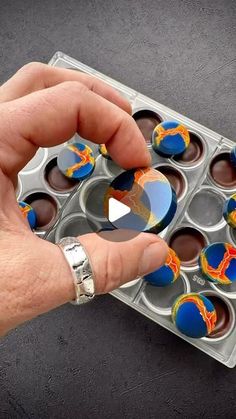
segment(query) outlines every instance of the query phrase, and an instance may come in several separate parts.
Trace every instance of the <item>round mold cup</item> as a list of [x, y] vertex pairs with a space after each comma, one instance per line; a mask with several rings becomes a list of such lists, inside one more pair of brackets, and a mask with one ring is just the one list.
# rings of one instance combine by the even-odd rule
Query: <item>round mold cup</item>
[[198, 134], [190, 130], [187, 131], [189, 131], [190, 139], [190, 143], [188, 147], [185, 152], [179, 155], [172, 157], [171, 160], [175, 164], [181, 167], [184, 167], [185, 170], [190, 169], [197, 167], [202, 164], [206, 155], [207, 151], [207, 146], [205, 140]]
[[211, 301], [215, 308], [217, 316], [217, 319], [214, 331], [209, 335], [200, 339], [204, 341], [213, 344], [218, 343], [227, 338], [232, 332], [235, 326], [235, 310], [233, 304], [224, 296], [220, 296], [219, 293], [211, 290], [205, 290], [198, 293], [204, 295]]
[[27, 203], [35, 210], [36, 214], [37, 221], [36, 232], [45, 231], [49, 229], [56, 221], [58, 216], [59, 208], [59, 202], [55, 198], [48, 194], [44, 192], [40, 191], [36, 191], [22, 199], [23, 201]]
[[124, 289], [129, 288], [135, 285], [140, 282], [141, 282], [141, 278], [137, 278], [124, 284], [119, 287], [120, 289]]
[[95, 222], [90, 220], [88, 223], [87, 218], [84, 213], [73, 213], [66, 216], [62, 219], [61, 219], [57, 225], [55, 232], [55, 241], [57, 242], [61, 239], [68, 236], [73, 237], [74, 237], [92, 232], [97, 231], [95, 230], [99, 231], [100, 227], [100, 225]]
[[223, 192], [217, 190], [213, 187], [209, 186], [202, 186], [194, 195], [189, 205], [188, 210], [185, 217], [197, 227], [206, 231], [213, 231], [218, 230], [225, 226], [226, 222], [223, 216], [223, 207], [226, 197]]
[[210, 243], [207, 237], [203, 232], [196, 228], [192, 226], [188, 225], [184, 225], [179, 228], [175, 229], [171, 234], [168, 240], [168, 244], [176, 253], [180, 260], [181, 264], [181, 269], [186, 272], [198, 270], [199, 268], [198, 260], [202, 249]]
[[164, 175], [165, 175], [168, 180], [175, 191], [176, 193], [178, 203], [179, 202], [185, 197], [188, 189], [188, 183], [186, 175], [185, 175], [181, 169], [177, 168], [170, 164], [165, 164], [161, 163], [159, 164], [155, 164], [153, 167]]
[[97, 176], [87, 181], [82, 187], [80, 191], [79, 197], [79, 201], [82, 211], [89, 216], [89, 218], [104, 222], [104, 221], [108, 221], [104, 214], [104, 196], [110, 184], [110, 179], [103, 176]]
[[236, 188], [236, 167], [234, 167], [231, 160], [229, 151], [222, 151], [214, 156], [211, 161], [209, 165], [208, 177], [212, 184], [218, 188], [224, 191], [229, 192], [235, 192]]
[[48, 161], [44, 167], [43, 174], [43, 179], [46, 184], [47, 188], [49, 188], [52, 193], [61, 194], [67, 194], [73, 190], [80, 182], [72, 179], [70, 179], [63, 175], [60, 171], [57, 165], [57, 156], [55, 156], [50, 160]]
[[157, 125], [163, 121], [163, 119], [159, 114], [154, 111], [150, 109], [140, 109], [135, 112], [134, 112], [132, 116], [144, 137], [147, 144], [147, 145], [151, 147], [152, 139], [152, 135], [153, 131]]
[[173, 283], [167, 286], [163, 287], [156, 287], [152, 285], [147, 283], [143, 291], [142, 290], [141, 298], [146, 307], [155, 313], [164, 316], [171, 316], [172, 306], [177, 297], [181, 295], [181, 294], [190, 293], [191, 289], [189, 281], [187, 275], [181, 272], [179, 278]]
[[39, 170], [44, 164], [46, 162], [48, 155], [48, 150], [44, 148], [39, 148], [35, 155], [23, 169], [20, 173], [24, 175], [25, 174], [32, 174]]

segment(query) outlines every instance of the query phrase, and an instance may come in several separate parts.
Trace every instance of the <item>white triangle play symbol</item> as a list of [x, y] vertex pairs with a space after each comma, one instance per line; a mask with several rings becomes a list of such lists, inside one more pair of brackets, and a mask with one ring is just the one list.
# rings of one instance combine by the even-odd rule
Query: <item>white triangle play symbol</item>
[[109, 212], [108, 211], [109, 216], [109, 220], [110, 222], [114, 222], [119, 219], [131, 212], [131, 209], [126, 205], [115, 199], [111, 197], [112, 198], [109, 198], [108, 208]]

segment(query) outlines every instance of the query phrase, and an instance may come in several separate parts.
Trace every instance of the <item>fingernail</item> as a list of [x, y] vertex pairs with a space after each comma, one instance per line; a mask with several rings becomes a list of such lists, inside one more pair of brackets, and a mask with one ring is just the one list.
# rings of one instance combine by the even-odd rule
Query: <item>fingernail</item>
[[142, 276], [151, 272], [152, 272], [162, 265], [163, 265], [165, 261], [166, 255], [165, 249], [162, 243], [152, 243], [145, 249], [141, 258], [139, 265], [139, 276]]

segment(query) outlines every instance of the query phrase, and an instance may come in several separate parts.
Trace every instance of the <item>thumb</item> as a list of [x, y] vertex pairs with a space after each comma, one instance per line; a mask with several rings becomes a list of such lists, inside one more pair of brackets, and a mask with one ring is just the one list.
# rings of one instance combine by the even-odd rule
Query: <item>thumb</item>
[[[2, 275], [0, 279], [0, 335], [4, 334], [11, 329], [24, 322], [74, 299], [75, 293], [72, 273], [68, 263], [59, 247], [35, 236], [29, 231], [24, 229], [20, 231], [5, 231], [4, 235], [0, 235], [0, 268], [2, 268]], [[100, 234], [90, 233], [78, 238], [89, 258], [94, 278], [96, 295], [108, 292], [131, 280], [155, 270], [165, 262], [168, 248], [164, 241], [154, 234], [144, 233], [137, 234], [137, 232], [124, 230], [117, 230], [113, 231], [107, 231]], [[8, 281], [8, 278], [14, 278], [14, 281]], [[7, 255], [4, 249], [8, 249]]]
[[156, 235], [147, 233], [138, 233], [132, 230], [115, 230], [113, 231], [108, 231], [97, 234], [92, 233], [79, 237], [80, 242], [84, 248], [89, 258], [94, 277], [96, 294], [100, 294], [109, 292], [117, 288], [123, 284], [134, 279], [138, 276], [142, 276], [153, 271], [165, 263], [168, 247], [164, 241]]

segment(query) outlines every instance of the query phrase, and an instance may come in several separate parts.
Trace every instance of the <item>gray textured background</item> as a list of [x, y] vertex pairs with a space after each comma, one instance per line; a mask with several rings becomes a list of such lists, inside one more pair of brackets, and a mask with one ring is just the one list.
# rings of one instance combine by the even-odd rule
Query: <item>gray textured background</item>
[[[0, 418], [65, 418], [69, 417], [88, 418], [200, 418], [235, 417], [236, 370], [229, 370], [176, 337], [109, 296], [103, 296], [91, 305], [78, 309], [68, 305], [37, 319], [13, 332], [0, 342]], [[219, 1], [166, 0], [134, 1], [117, 0], [86, 1], [72, 0], [60, 1], [0, 0], [0, 83], [26, 62], [34, 60], [47, 62], [56, 50], [60, 50], [99, 70], [234, 140], [236, 129], [236, 2], [232, 0]]]

